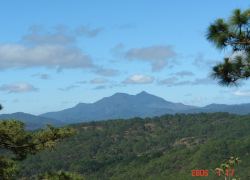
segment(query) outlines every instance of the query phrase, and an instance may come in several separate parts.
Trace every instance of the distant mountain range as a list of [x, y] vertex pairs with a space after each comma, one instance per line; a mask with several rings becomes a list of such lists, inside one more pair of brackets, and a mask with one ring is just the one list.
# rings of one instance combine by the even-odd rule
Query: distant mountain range
[[68, 118], [72, 118], [76, 120], [83, 121], [93, 121], [123, 118], [123, 119], [135, 117], [135, 116], [142, 117], [145, 113], [147, 117], [148, 116], [152, 116], [156, 112], [160, 111], [164, 114], [172, 112], [175, 110], [179, 111], [180, 110], [187, 110], [192, 109], [197, 107], [193, 106], [190, 106], [179, 103], [174, 103], [167, 101], [162, 98], [149, 94], [144, 91], [136, 95], [131, 95], [124, 93], [117, 93], [109, 97], [106, 97], [96, 102], [91, 104], [81, 103], [77, 104], [75, 107], [56, 112], [50, 112], [39, 115], [45, 117], [52, 118], [64, 121], [67, 121]]
[[47, 122], [57, 127], [62, 126], [69, 124], [84, 122], [105, 120], [114, 119], [127, 119], [135, 117], [142, 117], [140, 118], [159, 116], [166, 114], [170, 114], [183, 113], [187, 114], [194, 113], [202, 113], [227, 112], [231, 114], [245, 115], [250, 113], [250, 104], [237, 104], [233, 105], [219, 104], [211, 104], [204, 107], [199, 107], [170, 102], [163, 99], [154, 95], [146, 93], [147, 92], [143, 91], [136, 95], [131, 95], [124, 93], [117, 93], [109, 97], [105, 97], [97, 102], [91, 104], [83, 103], [79, 103], [74, 107], [60, 111], [54, 112], [49, 112], [36, 116], [20, 112], [11, 114], [4, 114], [0, 115], [0, 120], [7, 118], [8, 119], [19, 119], [27, 123], [27, 129], [43, 128]]
[[219, 112], [227, 112], [231, 114], [235, 114], [244, 115], [250, 113], [250, 104], [231, 105], [221, 104], [211, 104], [204, 107], [199, 107], [170, 102], [163, 99], [154, 95], [146, 93], [147, 92], [143, 91], [136, 95], [131, 95], [124, 93], [117, 93], [109, 97], [106, 97], [92, 104], [82, 103], [77, 104], [76, 106], [71, 108], [56, 112], [50, 112], [39, 115], [48, 118], [52, 118], [66, 122], [83, 122], [104, 120], [113, 119], [119, 119], [117, 118], [125, 119], [132, 118], [137, 116], [143, 118], [147, 117], [160, 116], [164, 114], [170, 114], [183, 113], [187, 114], [192, 113], [198, 113], [203, 112], [208, 113]]
[[25, 113], [19, 112], [11, 114], [1, 114], [0, 116], [0, 120], [7, 119], [11, 120], [12, 119], [17, 119], [22, 121], [26, 123], [26, 128], [24, 129], [29, 130], [33, 129], [44, 128], [45, 127], [47, 123], [51, 124], [56, 127], [68, 125], [69, 123], [62, 122], [59, 120], [54, 119], [50, 118], [43, 117], [41, 116], [37, 116]]

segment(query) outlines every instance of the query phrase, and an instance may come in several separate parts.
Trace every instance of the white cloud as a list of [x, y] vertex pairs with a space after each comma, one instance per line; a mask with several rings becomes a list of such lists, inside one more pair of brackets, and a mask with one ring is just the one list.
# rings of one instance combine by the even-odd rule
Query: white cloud
[[53, 28], [54, 31], [46, 31], [44, 27], [40, 25], [34, 25], [29, 28], [30, 33], [22, 37], [22, 43], [31, 45], [52, 44], [71, 44], [76, 42], [76, 37], [81, 36], [94, 37], [98, 35], [102, 30], [102, 28], [93, 29], [91, 30], [89, 26], [80, 26], [75, 29], [76, 30], [70, 31], [70, 29], [67, 25], [61, 24], [59, 24], [54, 27]]
[[191, 96], [193, 94], [190, 93], [188, 94], [184, 95], [186, 96]]
[[150, 76], [146, 76], [141, 74], [135, 74], [125, 79], [122, 83], [133, 84], [145, 84], [152, 83], [154, 79], [154, 78]]
[[72, 85], [70, 86], [69, 86], [65, 88], [59, 88], [56, 90], [63, 91], [68, 91], [78, 87], [80, 86], [76, 86]]
[[103, 83], [107, 82], [107, 80], [103, 78], [97, 78], [92, 80], [91, 79], [90, 83]]
[[25, 68], [32, 67], [47, 67], [49, 68], [58, 67], [58, 72], [63, 69], [90, 68], [94, 67], [91, 57], [83, 53], [76, 45], [76, 37], [85, 35], [89, 37], [94, 37], [102, 30], [98, 29], [91, 30], [88, 26], [79, 26], [75, 31], [70, 31], [68, 27], [64, 25], [58, 24], [53, 30], [47, 31], [43, 27], [39, 25], [35, 25], [30, 27], [28, 35], [24, 35], [19, 43], [6, 43], [0, 45], [0, 69], [3, 69], [17, 67]]
[[127, 85], [125, 84], [113, 84], [109, 86], [109, 88], [118, 87], [123, 87]]
[[93, 72], [97, 73], [95, 74], [99, 74], [105, 76], [115, 76], [119, 75], [119, 71], [118, 70], [106, 69], [99, 69]]
[[238, 52], [228, 53], [225, 55], [225, 58], [229, 58], [229, 62], [234, 63], [238, 62], [237, 57], [240, 57], [238, 56], [242, 57], [243, 61], [242, 59], [242, 63], [246, 65], [248, 62], [246, 61], [247, 57], [247, 53], [244, 51], [236, 51]]
[[192, 83], [189, 81], [180, 81], [182, 82], [173, 83], [172, 85], [175, 86], [177, 86], [188, 85]]
[[42, 74], [41, 77], [41, 79], [48, 79], [49, 78], [47, 74]]
[[177, 75], [182, 77], [185, 76], [194, 76], [194, 74], [192, 72], [188, 71], [183, 71], [175, 73]]
[[160, 81], [159, 84], [172, 84], [174, 81], [179, 80], [177, 78], [173, 77], [172, 78], [168, 78]]
[[75, 83], [82, 84], [83, 84], [87, 82], [88, 81], [78, 81]]
[[202, 52], [198, 53], [194, 60], [192, 64], [196, 66], [201, 69], [205, 68], [204, 67], [204, 61], [205, 63], [204, 58], [204, 53], [200, 53]]
[[105, 85], [102, 85], [98, 86], [92, 89], [93, 90], [107, 89], [106, 88], [106, 86]]
[[90, 31], [90, 27], [88, 26], [80, 26], [75, 30], [75, 34], [78, 36], [85, 36], [89, 37], [93, 38], [91, 37], [96, 37], [103, 29], [104, 28], [99, 28], [91, 30]]
[[93, 67], [92, 60], [89, 56], [83, 55], [81, 51], [76, 48], [72, 48], [61, 45], [39, 45], [32, 47], [28, 47], [18, 44], [2, 44], [0, 47], [0, 69], [18, 67], [24, 67], [22, 68], [31, 67], [43, 66], [48, 67], [54, 67], [59, 66], [58, 71], [59, 71], [65, 68], [84, 68]]
[[47, 74], [42, 74], [38, 73], [30, 76], [34, 77], [39, 76], [40, 76], [40, 78], [45, 80], [50, 78], [49, 77]]
[[167, 65], [168, 65], [168, 59], [177, 55], [176, 54], [171, 48], [173, 47], [169, 46], [151, 46], [149, 47], [145, 47], [140, 49], [136, 48], [131, 49], [125, 53], [125, 58], [129, 59], [130, 60], [136, 59], [150, 62], [152, 66], [152, 71], [158, 71], [160, 70]]
[[50, 32], [43, 35], [35, 33], [27, 34], [29, 35], [24, 35], [22, 38], [22, 42], [25, 44], [34, 45], [51, 44], [64, 44], [75, 43], [75, 41], [76, 41], [74, 36], [70, 36], [65, 34], [57, 34], [59, 33], [54, 34]]
[[[199, 68], [201, 70], [205, 69], [204, 68], [208, 69], [210, 68], [209, 65], [213, 65], [211, 66], [217, 65], [215, 64], [219, 62], [218, 61], [212, 60], [208, 60], [204, 58], [205, 54], [203, 52], [199, 52], [195, 57], [193, 62], [192, 64]], [[191, 57], [193, 57], [192, 55]]]
[[177, 78], [173, 77], [171, 78], [165, 79], [158, 82], [159, 85], [166, 85], [167, 83], [168, 87], [175, 86], [190, 85], [200, 85], [217, 84], [213, 79], [209, 78], [197, 78], [192, 82], [193, 81], [188, 81], [174, 82], [178, 80]]
[[114, 56], [119, 57], [123, 57], [123, 52], [121, 52], [124, 47], [125, 46], [121, 43], [115, 46], [115, 47], [110, 49], [110, 51]]
[[217, 95], [214, 99], [214, 100], [223, 99], [225, 97]]
[[194, 100], [195, 101], [199, 102], [203, 100], [202, 99], [201, 97], [195, 97]]
[[17, 83], [13, 83], [9, 85], [7, 85], [5, 84], [0, 87], [0, 90], [3, 91], [9, 91], [9, 93], [15, 93], [26, 92], [37, 91], [37, 88], [33, 88], [35, 87], [25, 82], [19, 82]]
[[197, 78], [193, 81], [195, 82], [192, 82], [192, 85], [196, 85], [205, 84], [205, 85], [212, 84], [217, 84], [217, 82], [210, 78], [203, 78], [199, 79], [201, 78]]
[[223, 91], [225, 90], [221, 90], [218, 92], [222, 93], [226, 93], [231, 92], [229, 90]]
[[243, 90], [239, 90], [233, 93], [233, 95], [238, 96], [250, 96], [250, 89], [245, 89]]

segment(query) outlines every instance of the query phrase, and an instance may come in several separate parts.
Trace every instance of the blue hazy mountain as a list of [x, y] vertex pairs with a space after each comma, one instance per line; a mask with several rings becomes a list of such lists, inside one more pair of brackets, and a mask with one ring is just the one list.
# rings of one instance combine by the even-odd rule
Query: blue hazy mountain
[[9, 119], [9, 120], [13, 119], [17, 119], [22, 121], [25, 122], [26, 126], [26, 130], [42, 128], [44, 128], [47, 123], [51, 124], [56, 127], [63, 126], [67, 125], [69, 123], [62, 122], [58, 120], [50, 118], [39, 116], [37, 116], [21, 112], [15, 112], [17, 113], [7, 114], [1, 114], [0, 117], [0, 121], [4, 119]]
[[[167, 101], [162, 98], [149, 94], [143, 91], [136, 95], [131, 95], [124, 93], [117, 93], [109, 97], [105, 97], [102, 99], [92, 104], [82, 103], [77, 104], [75, 107], [56, 112], [50, 112], [39, 115], [41, 116], [61, 120], [67, 122], [67, 118], [80, 119], [83, 121], [102, 120], [112, 119], [119, 118], [131, 118], [137, 116], [142, 116], [150, 111], [157, 111], [158, 110], [162, 112], [168, 112], [167, 110], [168, 108], [171, 112], [174, 110], [188, 110], [193, 108], [197, 108], [199, 107], [185, 105], [181, 103], [174, 103]], [[148, 115], [156, 114], [152, 112], [153, 113]]]
[[166, 114], [170, 114], [183, 113], [187, 114], [194, 113], [202, 113], [227, 112], [231, 114], [245, 115], [250, 113], [250, 104], [236, 104], [232, 105], [220, 104], [210, 104], [206, 106], [202, 107], [191, 106], [180, 103], [175, 103], [167, 101], [162, 98], [156, 96], [143, 91], [136, 95], [130, 95], [126, 93], [117, 93], [109, 97], [105, 97], [100, 100], [96, 102], [91, 104], [87, 103], [80, 103], [75, 106], [71, 108], [56, 112], [49, 112], [36, 116], [29, 114], [20, 112], [11, 114], [4, 114], [0, 115], [0, 120], [5, 119], [12, 119], [12, 118], [21, 120], [26, 123], [26, 129], [44, 128], [47, 123], [49, 123], [57, 127], [75, 123], [94, 121], [113, 119], [126, 119], [136, 117], [142, 117], [140, 118], [159, 116]]

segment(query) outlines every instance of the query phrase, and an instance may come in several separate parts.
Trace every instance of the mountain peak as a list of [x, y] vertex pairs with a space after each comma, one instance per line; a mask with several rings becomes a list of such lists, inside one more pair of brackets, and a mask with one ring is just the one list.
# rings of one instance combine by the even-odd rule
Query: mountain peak
[[[118, 92], [116, 93], [111, 96], [110, 97], [119, 96], [131, 96], [129, 94], [125, 93]], [[106, 98], [110, 98], [108, 97], [106, 97]]]
[[140, 95], [148, 95], [148, 93], [144, 91], [143, 91], [139, 93], [135, 96]]

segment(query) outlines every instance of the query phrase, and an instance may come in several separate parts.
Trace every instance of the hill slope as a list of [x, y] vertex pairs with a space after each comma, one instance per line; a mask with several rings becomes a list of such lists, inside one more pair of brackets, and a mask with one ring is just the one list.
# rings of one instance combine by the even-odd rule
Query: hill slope
[[189, 180], [193, 179], [192, 174], [192, 170], [203, 170], [208, 169], [209, 176], [195, 177], [197, 179], [218, 179], [218, 174], [214, 174], [214, 169], [218, 167], [232, 156], [241, 158], [244, 163], [234, 167], [234, 178], [250, 179], [250, 158], [249, 154], [250, 146], [250, 115], [243, 115], [245, 116], [219, 112], [220, 113], [180, 114], [173, 115], [169, 114], [158, 117], [141, 119], [137, 117], [126, 120], [113, 120], [74, 124], [68, 126], [78, 130], [79, 134], [71, 138], [67, 141], [63, 141], [57, 145], [57, 151], [53, 152], [49, 150], [31, 156], [20, 165], [21, 173], [28, 177], [40, 173], [51, 170], [58, 171], [62, 169], [66, 171], [78, 172], [84, 175], [86, 180], [103, 179], [146, 179], [150, 180], [157, 179], [168, 179]]

